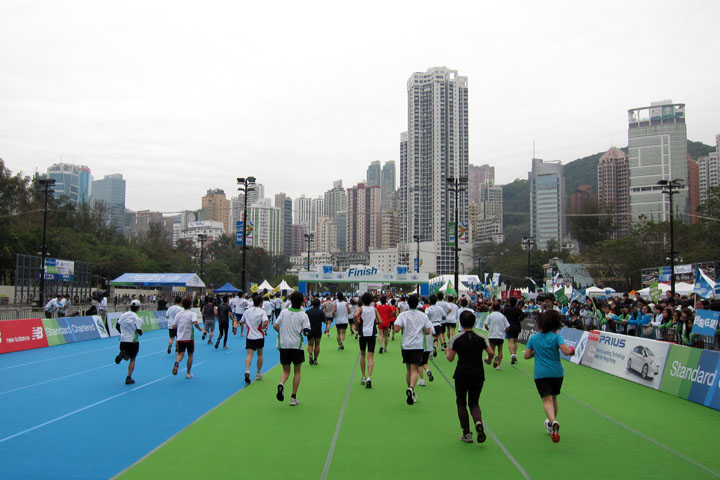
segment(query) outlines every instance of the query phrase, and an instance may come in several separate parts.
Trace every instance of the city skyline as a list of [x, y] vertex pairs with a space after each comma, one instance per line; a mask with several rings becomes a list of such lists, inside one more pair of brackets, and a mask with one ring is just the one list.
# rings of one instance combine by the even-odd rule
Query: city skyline
[[[627, 145], [627, 111], [667, 97], [687, 105], [689, 139], [712, 145], [718, 130], [717, 59], [720, 47], [713, 34], [720, 7], [716, 2], [608, 2], [589, 17], [573, 2], [523, 2], [519, 6], [457, 4], [468, 14], [437, 25], [432, 10], [383, 4], [381, 17], [372, 7], [355, 12], [336, 5], [331, 18], [322, 4], [298, 5], [266, 6], [219, 5], [202, 9], [159, 0], [139, 6], [125, 4], [112, 9], [96, 2], [76, 1], [65, 5], [42, 0], [29, 9], [23, 2], [5, 2], [0, 11], [0, 41], [13, 47], [0, 52], [5, 73], [0, 81], [0, 156], [10, 170], [30, 175], [61, 162], [90, 166], [96, 179], [121, 172], [127, 182], [127, 207], [134, 210], [178, 211], [196, 208], [196, 199], [209, 189], [222, 188], [229, 198], [236, 195], [235, 177], [254, 175], [265, 185], [268, 197], [283, 192], [293, 199], [304, 193], [313, 198], [327, 190], [336, 178], [351, 186], [364, 179], [369, 162], [398, 160], [397, 135], [407, 127], [406, 80], [412, 73], [439, 66], [460, 70], [474, 93], [469, 100], [469, 163], [496, 166], [496, 183], [502, 185], [524, 176], [533, 156], [566, 163], [582, 156]], [[434, 35], [416, 35], [417, 29], [434, 24]], [[664, 25], [672, 25], [673, 35], [657, 35]], [[630, 44], [651, 44], [640, 55]], [[415, 38], [412, 50], [406, 48], [405, 38]], [[368, 39], [368, 25], [380, 33]], [[441, 38], [456, 38], [451, 49]], [[617, 75], [601, 74], [609, 68]]]

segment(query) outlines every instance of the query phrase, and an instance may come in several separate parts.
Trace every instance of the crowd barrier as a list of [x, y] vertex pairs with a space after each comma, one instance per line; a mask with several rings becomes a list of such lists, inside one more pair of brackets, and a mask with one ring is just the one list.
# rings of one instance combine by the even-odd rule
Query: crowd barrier
[[[121, 312], [107, 313], [105, 320], [100, 315], [64, 317], [47, 319], [39, 318], [32, 318], [0, 321], [0, 353], [5, 353], [77, 342], [119, 336], [120, 334], [115, 327], [117, 320], [122, 314]], [[150, 331], [167, 328], [166, 312], [148, 311], [142, 310], [137, 312], [143, 323], [142, 327], [143, 331]], [[200, 309], [192, 309], [198, 313]]]

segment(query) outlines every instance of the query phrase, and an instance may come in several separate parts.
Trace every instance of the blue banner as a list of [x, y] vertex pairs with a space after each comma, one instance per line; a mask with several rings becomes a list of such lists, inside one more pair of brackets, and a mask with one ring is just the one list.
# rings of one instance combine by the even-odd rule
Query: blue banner
[[696, 270], [696, 278], [693, 290], [694, 293], [705, 299], [712, 297], [714, 294], [714, 289], [715, 285], [711, 284], [711, 280], [705, 275], [699, 267]]
[[720, 312], [703, 309], [698, 309], [696, 312], [691, 334], [695, 334], [711, 336], [715, 335], [718, 324], [718, 320], [720, 317]]

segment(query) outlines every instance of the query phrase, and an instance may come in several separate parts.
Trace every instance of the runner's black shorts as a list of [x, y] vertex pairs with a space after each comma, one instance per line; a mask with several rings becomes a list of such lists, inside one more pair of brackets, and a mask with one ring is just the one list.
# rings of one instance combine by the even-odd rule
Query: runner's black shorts
[[431, 352], [427, 351], [425, 351], [423, 352], [422, 361], [422, 365], [425, 365], [429, 363], [429, 360]]
[[536, 388], [541, 398], [551, 395], [556, 396], [560, 394], [561, 388], [563, 381], [564, 377], [549, 377], [547, 378], [541, 378], [535, 379]]
[[246, 350], [258, 350], [264, 348], [264, 338], [259, 338], [261, 339], [246, 339]]
[[360, 336], [359, 341], [360, 350], [363, 352], [367, 351], [374, 354], [376, 343], [376, 336], [372, 336], [368, 337]]
[[346, 323], [344, 324], [336, 324], [335, 327], [338, 330], [344, 330], [348, 328], [348, 324]]
[[403, 363], [411, 365], [422, 365], [423, 355], [423, 349], [409, 349], [411, 350], [402, 349], [402, 357]]
[[320, 329], [316, 329], [318, 330], [313, 329], [308, 336], [309, 340], [310, 338], [315, 339], [321, 339], [322, 337], [322, 330]]
[[504, 343], [504, 339], [499, 339], [489, 338], [489, 344], [492, 346], [496, 346], [501, 347]]
[[169, 338], [176, 338], [177, 336], [177, 328], [169, 328], [168, 330], [169, 334]]
[[304, 350], [300, 349], [280, 349], [280, 363], [283, 365], [291, 365], [289, 364], [298, 365], [304, 363], [305, 359], [304, 354]]
[[437, 336], [444, 333], [445, 332], [445, 328], [444, 325], [434, 325], [434, 335]]
[[516, 339], [518, 338], [521, 331], [521, 327], [513, 327], [511, 326], [507, 333], [507, 337], [510, 339]]
[[194, 354], [194, 340], [187, 340], [185, 341], [177, 341], [177, 349], [178, 353], [183, 353], [187, 350], [188, 354]]
[[139, 342], [120, 342], [120, 350], [126, 352], [130, 357], [132, 359], [136, 358], [139, 351]]

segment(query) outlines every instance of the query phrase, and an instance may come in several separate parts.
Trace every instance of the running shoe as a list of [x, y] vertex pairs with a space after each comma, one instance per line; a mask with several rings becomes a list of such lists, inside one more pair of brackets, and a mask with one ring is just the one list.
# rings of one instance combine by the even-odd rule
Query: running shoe
[[384, 348], [384, 352], [387, 353], [388, 353], [389, 350], [388, 349], [387, 344]]
[[427, 372], [428, 380], [431, 382], [433, 382], [434, 378], [432, 373], [429, 369]]
[[548, 436], [552, 434], [552, 427], [550, 422], [549, 419], [546, 418], [546, 419], [544, 422], [547, 432]]
[[250, 384], [251, 383], [250, 374], [246, 372], [244, 375], [244, 380], [246, 384]]
[[291, 398], [290, 401], [290, 406], [295, 406], [299, 405], [300, 402], [295, 398]]
[[437, 357], [437, 347], [433, 347], [433, 357]]
[[171, 352], [171, 346], [168, 346], [167, 351], [168, 354], [172, 353]]
[[212, 338], [210, 338], [207, 343], [209, 345], [213, 344], [212, 343]]
[[424, 386], [422, 387], [426, 386], [426, 383], [424, 379], [420, 379], [418, 382], [418, 386]]
[[370, 379], [367, 379], [365, 384], [367, 389], [371, 389], [372, 388], [372, 384]]
[[263, 375], [260, 373], [256, 373], [255, 378], [256, 381], [261, 380], [263, 379]]
[[122, 361], [123, 357], [123, 351], [121, 351], [115, 358], [115, 363], [118, 364]]
[[277, 392], [276, 397], [278, 401], [284, 401], [284, 386], [281, 382], [277, 387]]
[[135, 382], [135, 380], [128, 376], [127, 378], [126, 376], [125, 384], [134, 384]]
[[418, 399], [416, 394], [415, 394], [413, 390], [413, 394], [412, 397], [413, 403], [417, 403]]
[[408, 405], [413, 405], [414, 401], [413, 396], [414, 398], [414, 394], [412, 388], [407, 388], [405, 394], [406, 392], [406, 401]]
[[204, 341], [206, 337], [206, 332], [203, 332], [203, 334], [201, 338], [201, 340], [203, 340]]
[[493, 366], [494, 368], [498, 368], [498, 357], [495, 357], [493, 360]]
[[511, 364], [513, 364], [514, 365], [517, 361], [517, 357], [516, 355], [512, 355], [511, 360]]
[[381, 355], [383, 352], [383, 347], [380, 347], [379, 352]]
[[501, 367], [500, 366], [496, 366], [495, 369], [499, 371], [501, 370]]
[[175, 362], [173, 367], [172, 372], [173, 375], [177, 375], [179, 366], [178, 362]]
[[191, 373], [187, 373], [186, 375], [186, 379], [190, 379], [194, 377], [193, 376]]
[[486, 441], [486, 435], [484, 431], [484, 427], [482, 422], [476, 422], [475, 426], [477, 435], [477, 441], [478, 443], [482, 443]]
[[551, 438], [554, 443], [558, 443], [560, 441], [559, 428], [560, 428], [559, 423], [556, 421], [552, 423], [551, 432]]
[[466, 443], [472, 443], [473, 441], [472, 434], [470, 433], [465, 433], [467, 434], [463, 434], [460, 438], [460, 440]]
[[366, 377], [363, 376], [361, 379], [361, 384], [364, 385], [367, 383]]
[[219, 340], [218, 340], [215, 345], [215, 349], [218, 349], [219, 347]]

